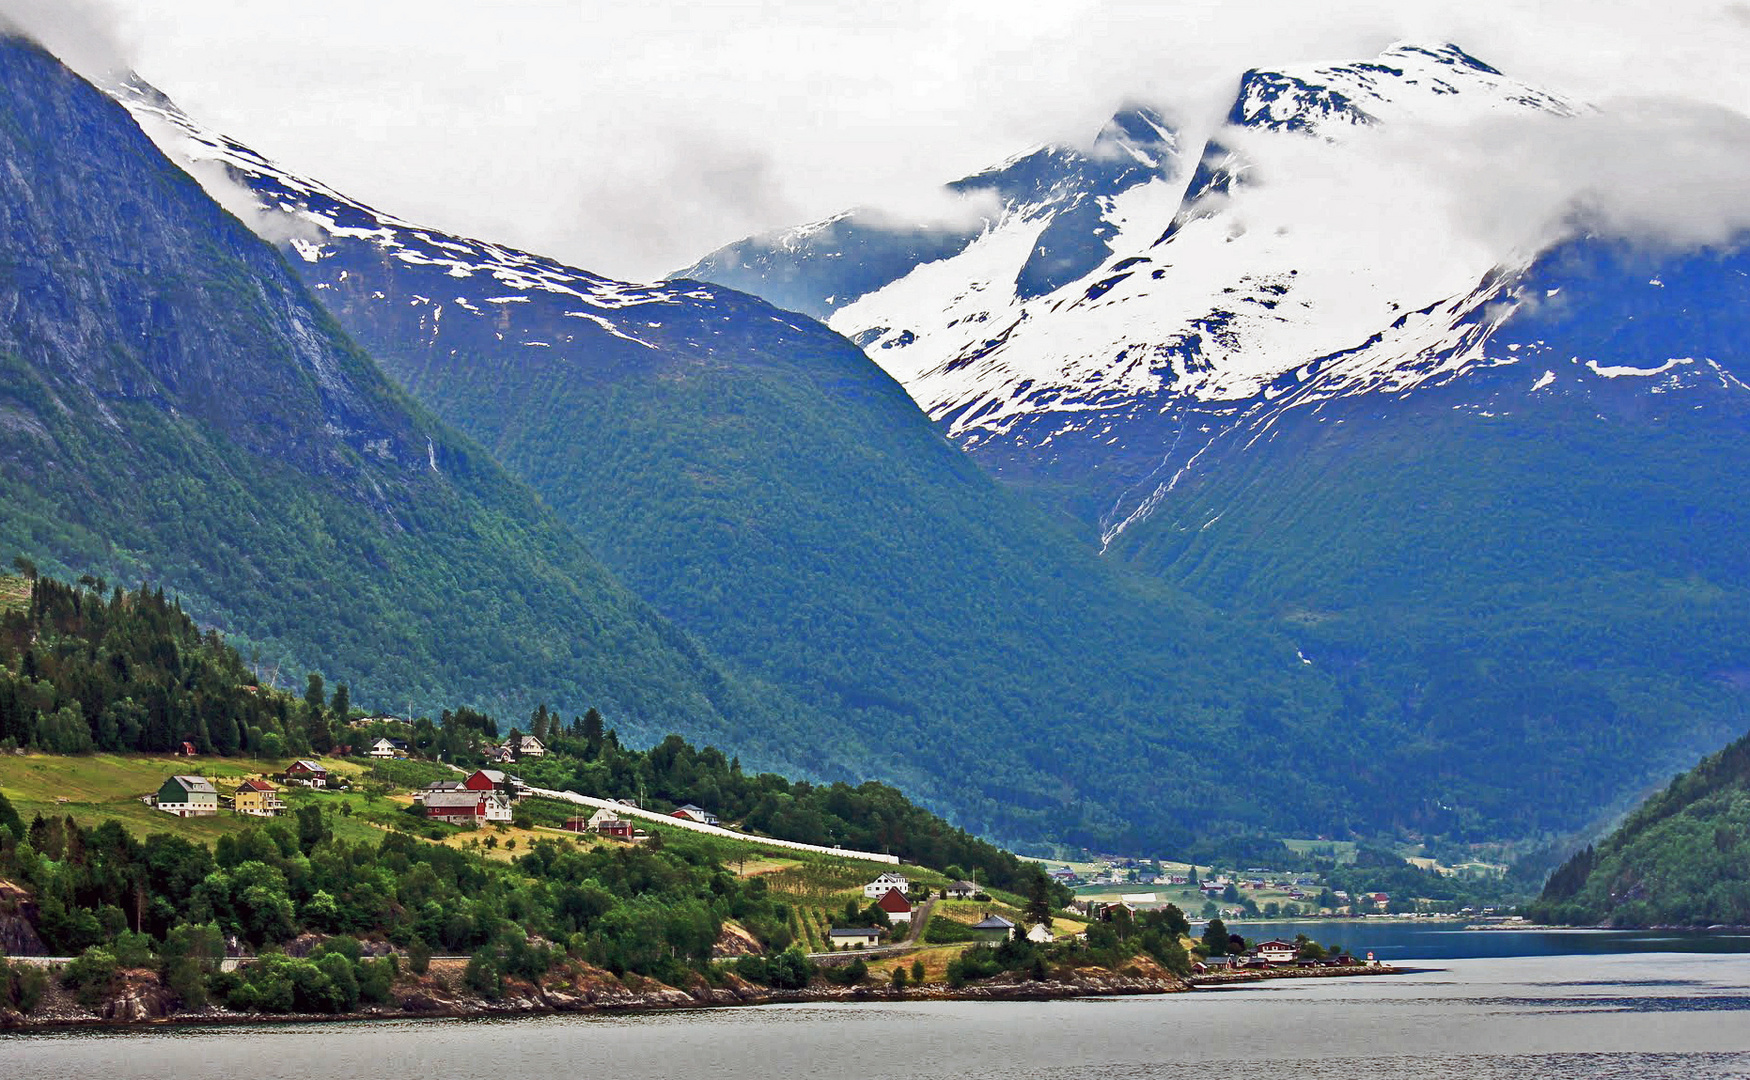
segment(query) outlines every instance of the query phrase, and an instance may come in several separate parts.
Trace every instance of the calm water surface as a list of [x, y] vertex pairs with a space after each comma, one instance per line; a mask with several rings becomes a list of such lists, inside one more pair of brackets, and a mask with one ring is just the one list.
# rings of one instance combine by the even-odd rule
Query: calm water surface
[[1367, 1077], [1490, 1080], [1509, 1077], [1750, 1078], [1750, 955], [1636, 953], [1450, 960], [1417, 974], [1345, 980], [1307, 980], [1158, 997], [1029, 1003], [932, 1003], [744, 1008], [673, 1014], [481, 1022], [437, 1021], [0, 1037], [0, 1077], [45, 1080], [366, 1078], [404, 1080], [483, 1076], [533, 1080], [805, 1077], [842, 1080], [1149, 1080], [1268, 1075], [1314, 1079]]

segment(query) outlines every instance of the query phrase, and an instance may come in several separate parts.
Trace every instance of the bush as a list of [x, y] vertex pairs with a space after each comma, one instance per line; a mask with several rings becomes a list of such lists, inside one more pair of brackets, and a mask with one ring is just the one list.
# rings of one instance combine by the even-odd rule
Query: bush
[[88, 1008], [95, 1008], [108, 994], [113, 987], [119, 970], [119, 965], [113, 952], [98, 946], [91, 946], [66, 966], [61, 978], [63, 986], [73, 991], [80, 1002]]
[[153, 938], [148, 935], [125, 931], [116, 937], [111, 947], [119, 967], [126, 969], [156, 967]]
[[204, 1007], [209, 1001], [206, 971], [198, 961], [188, 957], [180, 957], [168, 962], [164, 974], [165, 985], [179, 1000], [184, 1009], [198, 1009]]
[[0, 1006], [9, 1007], [26, 1016], [38, 1009], [47, 990], [48, 976], [44, 969], [35, 965], [24, 963], [8, 964], [4, 958], [0, 958]]
[[821, 972], [826, 981], [841, 986], [850, 986], [857, 985], [865, 981], [868, 975], [868, 966], [862, 958], [858, 957], [848, 964], [823, 968]]
[[416, 938], [408, 944], [406, 951], [409, 970], [417, 976], [423, 976], [428, 973], [431, 957], [431, 949], [422, 939]]
[[986, 939], [984, 934], [974, 930], [967, 924], [938, 916], [930, 919], [924, 930], [923, 941], [928, 944], [947, 944], [979, 942]]
[[483, 950], [472, 955], [464, 972], [464, 984], [470, 989], [489, 1000], [499, 1000], [503, 994], [503, 982], [496, 955], [492, 950]]

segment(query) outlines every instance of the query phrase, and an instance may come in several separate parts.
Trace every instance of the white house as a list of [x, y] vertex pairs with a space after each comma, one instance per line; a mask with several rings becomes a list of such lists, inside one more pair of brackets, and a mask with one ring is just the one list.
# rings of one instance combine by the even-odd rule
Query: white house
[[1259, 957], [1273, 964], [1285, 964], [1294, 963], [1300, 951], [1295, 943], [1274, 939], [1257, 944], [1255, 951]]
[[879, 944], [880, 932], [878, 928], [835, 928], [829, 931], [829, 944], [834, 948], [861, 947], [873, 947]]
[[864, 889], [865, 897], [869, 899], [879, 899], [884, 893], [897, 889], [903, 896], [909, 889], [909, 882], [903, 875], [892, 872], [884, 872], [873, 881], [866, 885]]
[[689, 803], [672, 812], [669, 816], [714, 826], [721, 824], [718, 816], [696, 805]]
[[952, 883], [943, 889], [944, 898], [965, 900], [973, 898], [981, 889], [975, 882], [961, 880]]
[[1041, 922], [1030, 927], [1026, 934], [1027, 940], [1034, 943], [1045, 944], [1051, 943], [1055, 940], [1055, 936], [1050, 928]]
[[517, 758], [526, 757], [537, 758], [545, 755], [547, 750], [543, 743], [533, 735], [522, 735], [513, 748]]
[[398, 748], [396, 741], [386, 738], [379, 738], [371, 746], [368, 753], [371, 758], [387, 759], [405, 756], [404, 743]]

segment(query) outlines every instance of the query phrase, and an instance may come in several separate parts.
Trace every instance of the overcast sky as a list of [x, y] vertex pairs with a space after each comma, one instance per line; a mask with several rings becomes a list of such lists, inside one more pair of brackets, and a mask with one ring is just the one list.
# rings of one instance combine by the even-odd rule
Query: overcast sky
[[617, 277], [655, 278], [734, 238], [866, 204], [925, 214], [935, 187], [1043, 140], [1085, 139], [1127, 98], [1157, 103], [1193, 122], [1218, 114], [1246, 67], [1365, 58], [1396, 40], [1452, 41], [1509, 73], [1591, 101], [1629, 97], [1750, 112], [1750, 5], [1702, 0], [1253, 0], [1059, 0], [711, 3], [518, 0], [0, 0], [0, 5], [83, 70], [119, 61], [136, 68], [195, 116], [293, 168], [392, 213], [454, 232], [515, 244]]

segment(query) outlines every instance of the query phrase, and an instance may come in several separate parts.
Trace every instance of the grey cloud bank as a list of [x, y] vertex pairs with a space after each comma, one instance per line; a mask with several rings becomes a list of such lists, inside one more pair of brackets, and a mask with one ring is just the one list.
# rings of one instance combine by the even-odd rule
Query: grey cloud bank
[[0, 10], [83, 71], [124, 58], [196, 116], [283, 162], [389, 211], [455, 232], [504, 241], [624, 278], [653, 278], [737, 237], [861, 206], [928, 221], [966, 211], [936, 200], [935, 187], [1041, 141], [1084, 141], [1125, 100], [1154, 101], [1196, 129], [1218, 117], [1246, 67], [1366, 58], [1396, 39], [1451, 40], [1507, 72], [1586, 100], [1619, 102], [1566, 125], [1532, 123], [1470, 132], [1393, 168], [1415, 174], [1421, 195], [1463, 219], [1480, 241], [1507, 248], [1571, 218], [1576, 204], [1603, 226], [1676, 240], [1716, 239], [1742, 224], [1735, 191], [1750, 155], [1742, 127], [1750, 83], [1737, 59], [1750, 51], [1750, 9], [1741, 3], [1540, 2], [1146, 2], [1078, 0], [1047, 4], [902, 0], [876, 7], [835, 3], [610, 5], [569, 0], [375, 0], [372, 4], [314, 0], [290, 7], [236, 0], [3, 0]]

